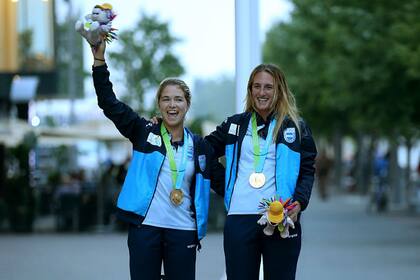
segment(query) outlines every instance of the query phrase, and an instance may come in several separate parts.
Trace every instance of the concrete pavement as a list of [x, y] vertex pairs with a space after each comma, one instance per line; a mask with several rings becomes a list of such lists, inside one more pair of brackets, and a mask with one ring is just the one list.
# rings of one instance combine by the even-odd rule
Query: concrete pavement
[[342, 280], [365, 279], [377, 280], [400, 279], [418, 279], [420, 274], [420, 217], [396, 212], [383, 214], [367, 213], [366, 208], [367, 199], [357, 196], [344, 195], [335, 197], [323, 204], [315, 198], [305, 214], [303, 222], [304, 231], [303, 238], [303, 247], [298, 268], [298, 279], [338, 279]]
[[[320, 202], [315, 196], [303, 217], [303, 245], [298, 267], [297, 280], [329, 279], [369, 279], [373, 280], [402, 279], [417, 279], [420, 274], [420, 217], [394, 213], [382, 214], [368, 214], [365, 210], [365, 199], [355, 196], [337, 196], [326, 202]], [[125, 234], [116, 233], [100, 234], [46, 234], [16, 235], [0, 234], [0, 280], [40, 279], [102, 279], [100, 280], [129, 279], [127, 247]], [[197, 258], [197, 280], [223, 280], [224, 264], [221, 233], [210, 233], [202, 243], [203, 247]]]

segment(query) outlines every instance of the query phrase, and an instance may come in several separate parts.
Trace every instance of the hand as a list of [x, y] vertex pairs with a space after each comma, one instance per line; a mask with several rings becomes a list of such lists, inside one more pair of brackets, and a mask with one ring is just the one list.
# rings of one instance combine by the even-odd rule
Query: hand
[[158, 121], [161, 120], [161, 117], [155, 116], [153, 116], [149, 121], [155, 125], [156, 125], [160, 122]]
[[91, 50], [94, 58], [94, 66], [99, 66], [105, 64], [105, 56], [106, 44], [103, 38], [99, 45], [95, 46], [91, 46]]
[[291, 204], [295, 206], [290, 210], [288, 212], [288, 216], [293, 220], [291, 221], [296, 222], [298, 217], [298, 215], [301, 210], [301, 206], [299, 202], [300, 201], [296, 201]]

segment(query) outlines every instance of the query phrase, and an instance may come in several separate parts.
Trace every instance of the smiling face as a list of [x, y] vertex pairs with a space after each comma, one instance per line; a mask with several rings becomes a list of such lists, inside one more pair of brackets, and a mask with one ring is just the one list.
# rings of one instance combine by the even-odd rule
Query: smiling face
[[288, 86], [283, 72], [277, 65], [271, 64], [260, 64], [253, 69], [248, 80], [245, 111], [251, 113], [255, 111], [257, 112], [266, 120], [271, 113], [278, 121], [273, 133], [273, 139], [276, 139], [277, 135], [284, 120], [285, 120], [288, 115], [299, 129], [299, 113], [296, 105], [295, 98]]
[[180, 86], [172, 84], [164, 86], [160, 94], [158, 102], [158, 106], [162, 116], [164, 124], [168, 129], [170, 128], [174, 129], [178, 128], [182, 128], [185, 116], [189, 108], [189, 104], [186, 99], [184, 91], [182, 90]]
[[274, 97], [275, 92], [274, 83], [274, 79], [272, 75], [264, 71], [256, 73], [252, 82], [251, 90], [252, 102], [253, 100], [255, 110], [264, 118], [265, 118], [271, 113], [272, 109], [272, 105]]

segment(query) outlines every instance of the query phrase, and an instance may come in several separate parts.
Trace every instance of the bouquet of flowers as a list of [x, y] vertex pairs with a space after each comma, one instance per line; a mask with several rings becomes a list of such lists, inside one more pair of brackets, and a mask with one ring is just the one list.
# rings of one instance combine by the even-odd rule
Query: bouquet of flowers
[[263, 210], [261, 212], [262, 216], [257, 223], [261, 225], [265, 225], [263, 231], [265, 235], [272, 236], [276, 227], [278, 229], [282, 238], [286, 238], [289, 237], [289, 227], [294, 228], [294, 223], [292, 219], [288, 216], [288, 212], [295, 207], [290, 198], [284, 201], [280, 198], [274, 197], [270, 199], [263, 199], [260, 203], [259, 208]]

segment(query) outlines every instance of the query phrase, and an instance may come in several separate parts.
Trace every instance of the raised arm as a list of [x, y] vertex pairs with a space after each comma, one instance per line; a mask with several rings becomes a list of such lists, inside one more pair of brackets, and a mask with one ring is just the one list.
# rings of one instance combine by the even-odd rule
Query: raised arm
[[94, 85], [98, 100], [98, 105], [103, 111], [106, 117], [112, 121], [123, 136], [127, 137], [130, 141], [135, 142], [138, 137], [146, 132], [145, 129], [147, 121], [132, 110], [129, 106], [118, 100], [113, 90], [113, 86], [109, 79], [110, 74], [105, 61], [105, 51], [106, 45], [103, 40], [102, 43], [97, 47], [92, 49], [92, 51], [94, 62], [92, 69], [92, 73]]

